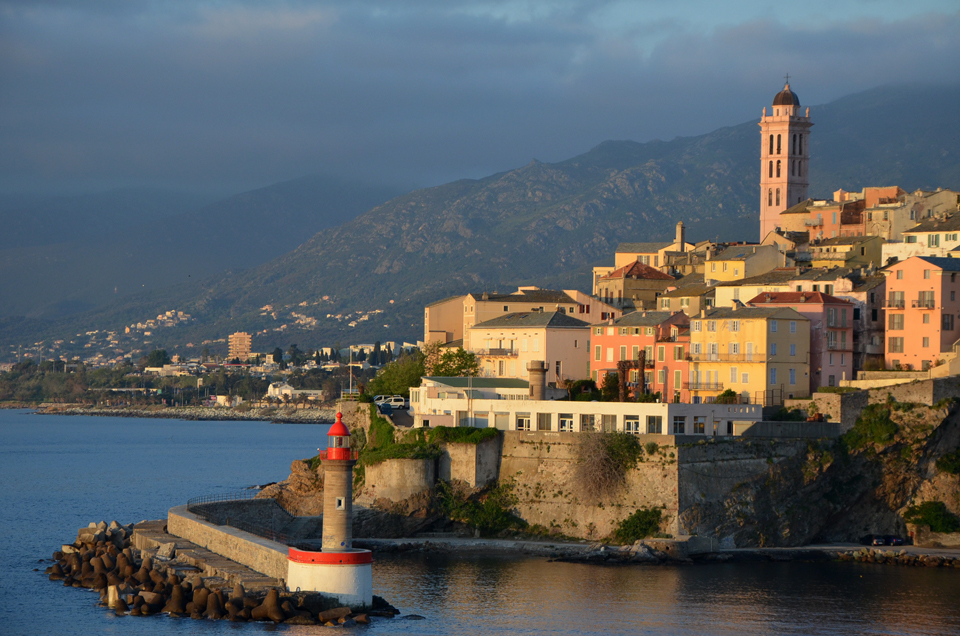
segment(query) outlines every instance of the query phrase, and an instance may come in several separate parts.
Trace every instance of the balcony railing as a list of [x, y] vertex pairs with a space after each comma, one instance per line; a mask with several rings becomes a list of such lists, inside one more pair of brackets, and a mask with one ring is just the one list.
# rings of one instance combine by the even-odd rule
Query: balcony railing
[[491, 348], [487, 349], [481, 349], [476, 353], [481, 356], [506, 357], [514, 357], [518, 355], [518, 350], [509, 348]]
[[698, 362], [761, 362], [766, 359], [762, 354], [756, 353], [729, 354], [711, 353], [702, 353], [700, 354], [692, 354], [686, 357], [689, 361]]
[[815, 218], [811, 219], [804, 219], [804, 225], [810, 227], [822, 226], [823, 222], [822, 218]]
[[920, 299], [914, 300], [911, 303], [912, 308], [927, 309], [931, 309], [931, 310], [936, 308], [935, 301], [927, 299]]
[[883, 302], [883, 306], [888, 308], [895, 309], [905, 309], [905, 300], [901, 299], [888, 299]]
[[850, 352], [854, 351], [852, 345], [842, 342], [838, 343], [836, 342], [827, 342], [827, 350], [831, 351]]
[[683, 388], [688, 390], [703, 391], [722, 391], [724, 387], [723, 383], [705, 382], [683, 382]]

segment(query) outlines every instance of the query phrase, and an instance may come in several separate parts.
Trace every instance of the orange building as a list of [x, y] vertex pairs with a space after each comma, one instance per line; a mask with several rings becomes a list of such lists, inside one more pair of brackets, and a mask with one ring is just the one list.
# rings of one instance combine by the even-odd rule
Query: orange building
[[[617, 320], [591, 325], [591, 377], [600, 385], [607, 374], [617, 373], [617, 363], [621, 361], [638, 360], [642, 350], [645, 359], [644, 372], [645, 388], [647, 392], [660, 392], [663, 400], [673, 402], [689, 402], [689, 391], [683, 388], [683, 380], [688, 372], [689, 336], [689, 318], [682, 312], [656, 311], [638, 311], [623, 316]], [[639, 371], [632, 370], [627, 380], [631, 385], [639, 386]]]
[[927, 369], [942, 359], [941, 354], [951, 351], [953, 345], [960, 337], [960, 278], [960, 259], [916, 256], [893, 265], [885, 271], [887, 295], [886, 309], [887, 319], [885, 361], [888, 368], [909, 367], [913, 369]]

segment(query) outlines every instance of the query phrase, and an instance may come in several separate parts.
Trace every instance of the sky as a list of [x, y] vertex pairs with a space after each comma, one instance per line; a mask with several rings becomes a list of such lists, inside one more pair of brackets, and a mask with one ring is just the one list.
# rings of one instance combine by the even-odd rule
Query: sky
[[426, 186], [508, 170], [537, 159], [550, 162], [570, 158], [608, 139], [650, 140], [697, 134], [755, 119], [782, 87], [786, 72], [803, 105], [818, 104], [887, 83], [960, 83], [960, 7], [955, 0], [810, 0], [795, 2], [697, 0], [557, 1], [355, 0], [348, 2], [160, 0], [0, 1], [0, 193], [73, 193], [139, 186], [228, 194], [314, 173], [408, 187]]

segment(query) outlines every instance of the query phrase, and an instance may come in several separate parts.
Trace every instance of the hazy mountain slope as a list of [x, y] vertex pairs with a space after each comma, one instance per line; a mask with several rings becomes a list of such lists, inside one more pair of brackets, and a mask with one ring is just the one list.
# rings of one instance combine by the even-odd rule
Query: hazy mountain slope
[[[161, 303], [156, 296], [140, 296], [84, 319], [84, 324], [115, 324], [140, 306], [179, 308], [200, 317], [200, 325], [162, 335], [172, 345], [203, 337], [221, 337], [238, 328], [260, 331], [256, 347], [297, 341], [303, 346], [379, 338], [415, 338], [421, 333], [422, 305], [450, 294], [483, 289], [508, 290], [522, 283], [589, 290], [591, 265], [611, 262], [618, 242], [671, 238], [678, 219], [686, 222], [690, 238], [758, 239], [759, 128], [754, 121], [695, 137], [645, 143], [607, 141], [580, 156], [554, 164], [533, 163], [479, 180], [464, 180], [407, 194], [374, 208], [343, 225], [320, 232], [293, 251], [256, 268], [165, 291]], [[960, 88], [886, 87], [811, 108], [815, 125], [811, 139], [811, 194], [825, 196], [837, 188], [858, 189], [865, 185], [899, 185], [905, 188], [960, 187], [960, 157], [956, 156], [960, 125], [948, 110], [960, 95]], [[360, 321], [358, 312], [383, 311]]]
[[[156, 207], [149, 192], [142, 199], [127, 199], [126, 206], [106, 214], [107, 220], [121, 215], [120, 209], [139, 219], [137, 224], [118, 224], [109, 231], [103, 227], [95, 233], [76, 231], [76, 240], [65, 240], [64, 231], [50, 234], [60, 238], [53, 244], [10, 247], [0, 251], [0, 298], [7, 299], [0, 307], [0, 315], [24, 314], [39, 317], [55, 317], [90, 309], [121, 296], [205, 277], [227, 269], [252, 267], [286, 253], [320, 230], [339, 224], [397, 194], [397, 189], [312, 176], [277, 184], [227, 198], [196, 210], [164, 215], [139, 213], [138, 208]], [[95, 215], [77, 214], [81, 220]], [[99, 226], [111, 226], [98, 220]]]

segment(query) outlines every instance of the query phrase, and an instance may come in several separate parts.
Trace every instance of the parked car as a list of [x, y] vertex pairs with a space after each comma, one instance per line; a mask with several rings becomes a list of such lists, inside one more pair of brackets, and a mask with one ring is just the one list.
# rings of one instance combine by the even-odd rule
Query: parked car
[[379, 402], [375, 401], [375, 404], [389, 404], [394, 409], [405, 409], [409, 408], [409, 401], [401, 396], [397, 395], [387, 396]]
[[885, 545], [894, 546], [903, 546], [905, 542], [903, 538], [899, 536], [893, 535], [888, 535], [884, 537], [885, 541]]
[[393, 408], [389, 402], [382, 402], [376, 405], [379, 414], [389, 416], [393, 416]]

